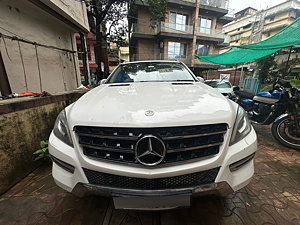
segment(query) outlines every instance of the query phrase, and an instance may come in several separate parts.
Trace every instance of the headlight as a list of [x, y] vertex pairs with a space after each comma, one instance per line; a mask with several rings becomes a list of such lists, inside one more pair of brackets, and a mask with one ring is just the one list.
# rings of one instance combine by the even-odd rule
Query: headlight
[[232, 137], [231, 135], [230, 145], [232, 145], [243, 139], [244, 137], [250, 133], [251, 129], [251, 124], [243, 108], [242, 107], [238, 107], [238, 110], [235, 123], [233, 128]]
[[74, 147], [73, 144], [70, 133], [67, 121], [66, 114], [65, 110], [62, 110], [59, 114], [56, 120], [53, 131], [54, 135], [66, 144], [72, 147]]

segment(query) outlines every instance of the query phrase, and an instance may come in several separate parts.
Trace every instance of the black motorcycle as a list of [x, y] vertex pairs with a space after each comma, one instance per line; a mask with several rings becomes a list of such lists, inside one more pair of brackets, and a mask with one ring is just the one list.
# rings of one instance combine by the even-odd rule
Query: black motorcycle
[[299, 111], [300, 103], [300, 90], [292, 86], [289, 81], [278, 78], [273, 85], [272, 90], [261, 92], [256, 95], [254, 95], [248, 92], [239, 90], [239, 88], [234, 88], [235, 95], [230, 97], [233, 100], [243, 107], [247, 113], [249, 118], [253, 123], [263, 125], [268, 125], [272, 123], [272, 134], [276, 140], [285, 146], [295, 149], [300, 150], [300, 116]]

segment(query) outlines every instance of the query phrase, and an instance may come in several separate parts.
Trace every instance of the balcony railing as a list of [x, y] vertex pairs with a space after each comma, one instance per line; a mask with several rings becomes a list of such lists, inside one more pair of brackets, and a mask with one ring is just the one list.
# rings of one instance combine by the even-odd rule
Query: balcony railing
[[131, 61], [151, 60], [177, 60], [182, 61], [186, 63], [190, 61], [190, 57], [186, 56], [187, 55], [183, 55], [177, 54], [179, 55], [173, 54], [167, 54], [159, 53], [157, 54], [135, 54], [131, 57]]
[[178, 54], [168, 54], [158, 53], [156, 54], [133, 54], [131, 58], [131, 61], [151, 60], [176, 60], [185, 61], [190, 60], [190, 56]]
[[187, 25], [176, 24], [170, 23], [161, 22], [161, 25], [157, 28], [159, 28], [161, 32], [177, 33], [184, 34], [193, 34], [193, 26]]
[[198, 28], [197, 31], [197, 35], [199, 36], [203, 36], [212, 37], [225, 39], [226, 37], [226, 35], [222, 33], [222, 30], [213, 29], [205, 28]]
[[196, 3], [196, 0], [181, 0], [187, 2]]
[[182, 55], [169, 55], [161, 53], [157, 53], [159, 54], [135, 54], [131, 57], [131, 61], [135, 61], [150, 60], [177, 60], [182, 62], [186, 64], [190, 64], [191, 62], [192, 57], [195, 57], [194, 60], [194, 62], [196, 65], [205, 64], [211, 64], [206, 62], [201, 61], [198, 59], [194, 56]]

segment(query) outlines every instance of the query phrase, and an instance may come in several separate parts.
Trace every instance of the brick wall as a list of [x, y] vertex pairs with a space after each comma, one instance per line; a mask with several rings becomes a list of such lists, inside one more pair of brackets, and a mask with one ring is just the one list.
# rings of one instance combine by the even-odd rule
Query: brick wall
[[230, 80], [229, 80], [233, 86], [238, 86], [239, 84], [241, 73], [241, 71], [236, 71], [236, 74], [234, 70], [228, 71], [211, 71], [213, 70], [209, 71], [208, 72], [205, 78], [205, 75], [204, 78], [205, 80], [216, 79], [220, 79], [220, 74], [230, 74]]

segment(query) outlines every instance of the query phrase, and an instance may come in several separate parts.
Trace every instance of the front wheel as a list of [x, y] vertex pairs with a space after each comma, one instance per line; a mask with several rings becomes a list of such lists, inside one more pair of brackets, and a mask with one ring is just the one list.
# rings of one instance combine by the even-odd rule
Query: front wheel
[[[296, 129], [294, 121], [287, 115], [272, 124], [272, 134], [276, 140], [286, 147], [292, 148], [298, 150], [300, 150], [300, 131]], [[298, 117], [298, 121], [300, 121], [300, 117]]]

